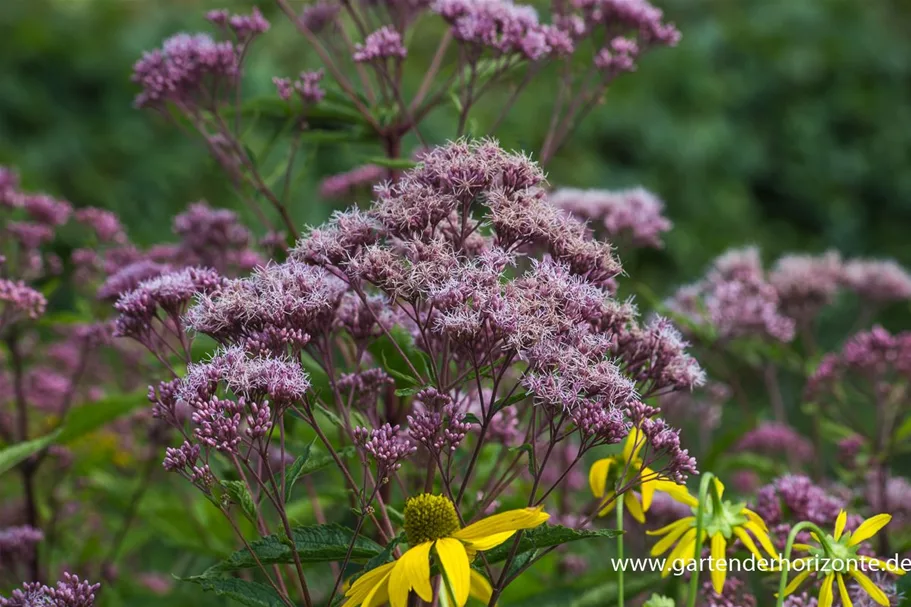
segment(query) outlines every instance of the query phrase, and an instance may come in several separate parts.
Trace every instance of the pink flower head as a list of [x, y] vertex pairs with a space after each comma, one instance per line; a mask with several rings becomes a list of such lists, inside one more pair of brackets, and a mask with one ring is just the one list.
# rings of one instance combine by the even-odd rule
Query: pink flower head
[[363, 44], [357, 44], [353, 56], [354, 62], [365, 63], [376, 61], [384, 61], [390, 59], [404, 59], [408, 54], [402, 42], [401, 34], [390, 26], [385, 26], [368, 35]]

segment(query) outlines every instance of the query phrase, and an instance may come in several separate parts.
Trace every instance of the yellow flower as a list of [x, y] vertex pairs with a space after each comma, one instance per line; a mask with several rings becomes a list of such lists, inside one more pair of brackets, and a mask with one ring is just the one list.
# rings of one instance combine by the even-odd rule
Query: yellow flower
[[658, 480], [659, 475], [648, 467], [644, 467], [639, 455], [645, 440], [638, 428], [634, 428], [626, 440], [621, 454], [598, 460], [592, 465], [589, 475], [589, 484], [594, 497], [602, 499], [602, 503], [606, 505], [599, 511], [599, 516], [607, 516], [616, 506], [615, 491], [608, 488], [608, 480], [613, 488], [619, 484], [626, 485], [634, 481], [636, 475], [640, 476], [639, 486], [642, 500], [631, 490], [627, 490], [623, 496], [625, 509], [640, 523], [645, 522], [645, 513], [650, 507], [655, 491], [661, 491], [666, 493], [685, 492], [685, 488], [670, 481]]
[[[881, 514], [866, 519], [853, 533], [844, 531], [847, 520], [847, 513], [842, 509], [837, 518], [833, 534], [820, 539], [813, 533], [814, 538], [821, 542], [819, 547], [802, 544], [793, 544], [794, 549], [808, 552], [811, 556], [803, 558], [806, 569], [797, 575], [785, 588], [784, 595], [789, 595], [796, 591], [812, 572], [823, 579], [818, 601], [819, 607], [831, 607], [835, 597], [833, 585], [837, 585], [843, 607], [853, 607], [845, 582], [845, 576], [850, 574], [858, 584], [877, 604], [887, 607], [890, 603], [889, 598], [866, 574], [859, 570], [858, 565], [875, 563], [877, 568], [900, 576], [907, 573], [895, 565], [883, 560], [858, 554], [860, 544], [874, 536], [891, 521], [891, 515]], [[819, 565], [818, 569], [812, 566]]]
[[[709, 539], [712, 563], [718, 563], [725, 559], [727, 545], [736, 538], [763, 563], [766, 559], [757, 548], [756, 540], [774, 561], [780, 558], [769, 537], [766, 524], [757, 514], [745, 507], [744, 503], [734, 503], [722, 501], [724, 485], [716, 478], [709, 490], [711, 500], [702, 506], [702, 534], [697, 539], [697, 528], [698, 500], [687, 492], [677, 491], [670, 494], [672, 498], [691, 507], [694, 514], [655, 531], [646, 531], [650, 535], [663, 536], [651, 550], [651, 556], [659, 556], [675, 546], [666, 560], [662, 576], [667, 576], [676, 563], [681, 567], [695, 560], [696, 547]], [[727, 567], [711, 566], [711, 578], [713, 587], [720, 595], [726, 576]]]
[[453, 503], [441, 495], [422, 494], [408, 500], [404, 509], [405, 527], [409, 548], [398, 560], [370, 570], [355, 581], [346, 593], [345, 607], [375, 607], [390, 601], [392, 607], [406, 607], [411, 590], [428, 603], [434, 599], [431, 583], [430, 562], [434, 553], [456, 603], [460, 607], [465, 605], [470, 595], [486, 602], [490, 600], [492, 589], [485, 577], [470, 567], [470, 562], [478, 551], [488, 550], [505, 542], [519, 530], [536, 527], [547, 521], [550, 515], [537, 508], [511, 510], [491, 516], [461, 528]]

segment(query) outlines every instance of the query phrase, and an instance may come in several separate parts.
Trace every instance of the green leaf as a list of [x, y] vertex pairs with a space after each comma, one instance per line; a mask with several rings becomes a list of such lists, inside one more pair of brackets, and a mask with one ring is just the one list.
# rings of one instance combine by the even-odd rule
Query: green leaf
[[[354, 531], [338, 525], [331, 524], [292, 528], [293, 544], [299, 557], [302, 562], [324, 562], [344, 560], [354, 536]], [[293, 563], [293, 553], [290, 545], [277, 535], [269, 535], [250, 543], [250, 547], [262, 564], [286, 563]], [[210, 568], [197, 578], [208, 578], [227, 572], [258, 567], [257, 563], [250, 551], [244, 549], [235, 552], [226, 559]], [[350, 558], [355, 561], [364, 561], [383, 553], [383, 547], [367, 537], [359, 536], [354, 542]]]
[[329, 421], [334, 425], [339, 428], [344, 429], [344, 424], [340, 417], [320, 403], [316, 401], [315, 405], [319, 412], [326, 416]]
[[528, 470], [531, 476], [535, 476], [534, 464], [533, 459], [533, 449], [532, 445], [528, 443], [525, 443], [519, 446], [509, 448], [508, 450], [512, 452], [519, 451], [525, 451], [528, 455]]
[[392, 169], [407, 170], [413, 168], [419, 164], [411, 159], [401, 158], [373, 157], [369, 157], [364, 160], [364, 164], [372, 164], [380, 167]]
[[[556, 525], [543, 525], [524, 532], [521, 538], [517, 552], [519, 554], [532, 550], [538, 550], [580, 540], [594, 538], [615, 538], [623, 532], [611, 529], [574, 529]], [[508, 541], [484, 553], [488, 563], [494, 563], [506, 560], [512, 548], [513, 541]]]
[[386, 506], [386, 511], [391, 521], [397, 525], [403, 528], [405, 521], [404, 514], [398, 510], [390, 506]]
[[[405, 388], [424, 385], [423, 381], [412, 376], [412, 366], [419, 372], [423, 369], [426, 378], [427, 374], [427, 362], [422, 352], [416, 348], [411, 334], [401, 327], [395, 326], [388, 330], [395, 343], [385, 334], [372, 342], [368, 349], [375, 360], [383, 361], [383, 368], [396, 379], [396, 388]], [[403, 357], [403, 352], [408, 360]]]
[[31, 440], [14, 444], [0, 451], [0, 475], [13, 468], [29, 457], [54, 443], [61, 431], [57, 430], [47, 435]]
[[112, 421], [148, 404], [147, 395], [143, 390], [134, 392], [116, 395], [71, 409], [64, 421], [57, 442], [67, 444], [88, 434], [98, 429]]
[[329, 379], [327, 374], [323, 368], [311, 355], [305, 352], [301, 352], [300, 357], [301, 365], [308, 374], [312, 390], [317, 394], [324, 392], [328, 393], [331, 389]]
[[415, 395], [423, 389], [423, 387], [414, 386], [416, 387], [403, 388], [395, 390], [395, 395], [401, 397], [406, 397]]
[[215, 593], [220, 596], [225, 596], [240, 603], [253, 607], [285, 607], [285, 603], [274, 589], [269, 586], [256, 582], [247, 581], [237, 578], [206, 578], [197, 576], [185, 579], [189, 581], [199, 584], [204, 590]]
[[901, 442], [910, 437], [911, 437], [911, 417], [908, 417], [897, 429], [895, 432], [895, 442]]
[[[315, 455], [311, 453], [310, 457], [301, 469], [300, 476], [305, 476], [335, 463], [335, 461], [331, 455], [327, 453], [319, 455]], [[348, 446], [336, 451], [336, 453], [340, 459], [347, 459], [356, 453], [356, 448], [353, 446]]]
[[232, 481], [221, 481], [221, 484], [231, 499], [233, 503], [240, 505], [245, 515], [251, 522], [256, 523], [256, 512], [255, 503], [244, 481], [234, 480]]
[[496, 400], [492, 409], [493, 413], [499, 412], [501, 410], [506, 407], [514, 404], [520, 402], [530, 396], [530, 393], [524, 391], [518, 394], [515, 394], [508, 398], [504, 397]]
[[290, 501], [292, 490], [298, 479], [305, 474], [305, 468], [310, 457], [311, 453], [311, 449], [315, 438], [309, 444], [304, 447], [301, 455], [297, 457], [290, 467], [285, 471], [285, 478], [284, 497], [286, 502]]

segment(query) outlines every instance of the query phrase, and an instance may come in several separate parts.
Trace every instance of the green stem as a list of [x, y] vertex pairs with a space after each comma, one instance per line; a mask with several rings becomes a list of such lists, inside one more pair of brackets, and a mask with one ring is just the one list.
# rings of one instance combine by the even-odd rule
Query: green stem
[[788, 536], [784, 554], [781, 563], [781, 569], [776, 607], [782, 607], [785, 596], [784, 594], [787, 584], [787, 580], [789, 569], [784, 563], [789, 562], [793, 545], [798, 533], [805, 529], [809, 529], [815, 532], [826, 551], [830, 553], [830, 549], [824, 533], [819, 527], [812, 523], [807, 521], [803, 521], [794, 526]]
[[[621, 561], [624, 559], [624, 500], [622, 495], [618, 497], [616, 507], [616, 514], [617, 528], [620, 532], [617, 538], [617, 550], [618, 560]], [[624, 571], [625, 567], [622, 564], [618, 572], [618, 607], [624, 607], [625, 594], [624, 589]]]
[[709, 490], [709, 484], [715, 476], [710, 472], [706, 472], [702, 477], [700, 484], [698, 503], [696, 514], [696, 530], [694, 554], [694, 558], [697, 564], [692, 574], [690, 581], [690, 587], [687, 600], [688, 607], [695, 607], [696, 599], [698, 592], [699, 575], [700, 571], [698, 564], [701, 558], [702, 552], [702, 541], [704, 510], [704, 506]]

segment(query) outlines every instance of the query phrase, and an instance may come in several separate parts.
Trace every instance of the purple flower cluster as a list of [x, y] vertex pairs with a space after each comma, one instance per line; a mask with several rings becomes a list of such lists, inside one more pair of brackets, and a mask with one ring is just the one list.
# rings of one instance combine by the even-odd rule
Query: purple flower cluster
[[783, 603], [783, 607], [818, 607], [818, 600], [816, 596], [812, 596], [809, 592], [804, 592], [797, 594], [793, 594], [785, 598]]
[[21, 281], [13, 281], [5, 279], [0, 279], [0, 321], [0, 328], [22, 318], [36, 319], [44, 314], [47, 302], [44, 296]]
[[251, 13], [248, 15], [236, 14], [232, 15], [226, 10], [222, 9], [209, 11], [206, 15], [207, 20], [214, 24], [227, 29], [233, 33], [239, 42], [247, 42], [253, 38], [269, 30], [270, 24], [267, 19], [263, 16], [259, 8], [254, 6]]
[[[846, 505], [845, 500], [830, 493], [815, 484], [806, 476], [794, 475], [787, 475], [778, 478], [772, 483], [763, 487], [758, 491], [754, 511], [769, 525], [773, 541], [782, 550], [792, 525], [802, 521], [809, 521], [826, 529], [833, 525], [839, 513]], [[847, 529], [854, 529], [861, 521], [855, 516], [850, 516]]]
[[479, 56], [487, 49], [497, 56], [518, 56], [530, 61], [539, 61], [553, 55], [570, 54], [573, 50], [573, 41], [567, 33], [553, 26], [540, 24], [536, 10], [531, 5], [518, 5], [508, 0], [437, 0], [432, 9], [439, 14], [450, 24], [453, 37], [469, 48], [472, 55]]
[[120, 297], [114, 307], [119, 314], [116, 324], [116, 335], [121, 336], [130, 336], [142, 342], [146, 341], [153, 332], [153, 320], [168, 321], [179, 324], [180, 320], [194, 296], [199, 293], [203, 294], [217, 291], [225, 284], [225, 280], [216, 271], [205, 268], [187, 268], [181, 270], [160, 275], [141, 282], [134, 290], [128, 292]]
[[299, 21], [302, 26], [315, 34], [319, 34], [331, 24], [333, 24], [341, 9], [340, 4], [327, 0], [318, 0], [318, 1], [305, 7], [302, 11], [299, 17]]
[[388, 423], [378, 428], [371, 430], [361, 427], [355, 428], [354, 432], [355, 440], [377, 463], [381, 478], [401, 468], [401, 462], [415, 452], [417, 448], [408, 437], [400, 435], [400, 426], [392, 426]]
[[749, 592], [743, 580], [734, 576], [728, 575], [725, 579], [721, 594], [716, 592], [710, 580], [703, 583], [700, 599], [698, 603], [701, 607], [757, 607], [757, 602], [756, 597]]
[[911, 275], [901, 266], [893, 260], [856, 259], [846, 263], [844, 269], [844, 278], [846, 285], [860, 296], [874, 304], [883, 304], [911, 299]]
[[137, 107], [160, 107], [169, 102], [188, 107], [197, 103], [206, 87], [229, 86], [239, 74], [239, 60], [234, 44], [228, 41], [218, 42], [208, 35], [201, 33], [195, 34], [179, 33], [165, 40], [161, 48], [146, 52], [134, 66], [132, 80], [143, 88], [134, 101]]
[[636, 247], [662, 247], [661, 234], [668, 231], [672, 226], [671, 222], [663, 215], [664, 205], [654, 194], [642, 188], [615, 191], [601, 190], [583, 190], [572, 188], [560, 188], [550, 194], [549, 199], [552, 204], [586, 221], [595, 222], [596, 228], [602, 226], [609, 237]]
[[40, 530], [28, 525], [19, 525], [0, 529], [0, 562], [5, 570], [13, 570], [17, 563], [27, 561], [32, 555], [36, 545], [44, 539], [44, 533]]
[[726, 340], [747, 336], [787, 342], [793, 339], [795, 331], [794, 320], [784, 315], [777, 289], [766, 280], [757, 248], [749, 248], [729, 251], [715, 260], [705, 278], [695, 284], [680, 288], [668, 304], [672, 311], [685, 317], [695, 325], [707, 326], [716, 332], [720, 339]]
[[172, 230], [181, 239], [174, 256], [184, 265], [191, 265], [213, 267], [225, 273], [230, 267], [245, 271], [262, 264], [264, 260], [256, 253], [250, 249], [252, 238], [250, 231], [240, 222], [236, 213], [227, 209], [213, 209], [203, 201], [189, 204], [188, 209], [174, 218]]
[[324, 76], [324, 71], [320, 69], [313, 71], [305, 71], [301, 72], [296, 80], [292, 82], [290, 78], [285, 78], [273, 77], [273, 83], [276, 87], [279, 97], [286, 101], [290, 100], [294, 92], [297, 93], [304, 104], [317, 104], [325, 97], [326, 91], [321, 87], [321, 83]]
[[850, 337], [839, 352], [831, 353], [824, 356], [807, 383], [806, 392], [812, 398], [819, 398], [829, 393], [838, 382], [856, 376], [877, 383], [911, 379], [911, 333], [905, 332], [894, 335], [877, 325], [870, 330], [858, 333]]
[[844, 282], [844, 266], [839, 254], [833, 251], [820, 255], [787, 255], [778, 259], [769, 274], [769, 281], [778, 293], [781, 307], [785, 314], [796, 320], [805, 322], [813, 319], [820, 309], [832, 302]]
[[785, 424], [774, 422], [764, 422], [742, 436], [736, 446], [736, 450], [751, 452], [771, 457], [778, 457], [782, 455], [789, 455], [795, 462], [806, 463], [812, 460], [814, 456], [814, 450], [812, 444], [793, 428]]
[[76, 221], [85, 225], [91, 229], [99, 241], [105, 243], [125, 244], [127, 239], [124, 229], [116, 215], [109, 211], [96, 208], [88, 207], [76, 210], [74, 217]]
[[225, 281], [219, 290], [210, 290], [199, 295], [195, 304], [186, 315], [187, 326], [199, 332], [209, 335], [224, 344], [242, 344], [251, 351], [270, 351], [279, 354], [285, 352], [289, 347], [299, 349], [309, 341], [311, 335], [321, 334], [329, 327], [346, 288], [344, 284], [321, 268], [310, 266], [292, 259], [282, 264], [272, 264], [259, 268], [248, 278]]
[[423, 446], [431, 452], [437, 454], [442, 451], [455, 452], [471, 428], [471, 424], [465, 421], [465, 416], [460, 412], [449, 396], [438, 392], [435, 388], [425, 388], [416, 395], [416, 400], [421, 406], [416, 408], [414, 414], [407, 417], [409, 425], [408, 430], [409, 435], [413, 441]]
[[21, 589], [14, 590], [9, 598], [0, 597], [0, 607], [93, 607], [95, 599], [95, 594], [100, 588], [100, 584], [92, 584], [68, 573], [63, 573], [63, 579], [51, 588], [39, 582], [25, 583]]
[[383, 62], [392, 59], [403, 60], [407, 55], [407, 50], [403, 44], [401, 34], [390, 26], [385, 26], [368, 35], [363, 44], [356, 44], [353, 60], [358, 63]]

